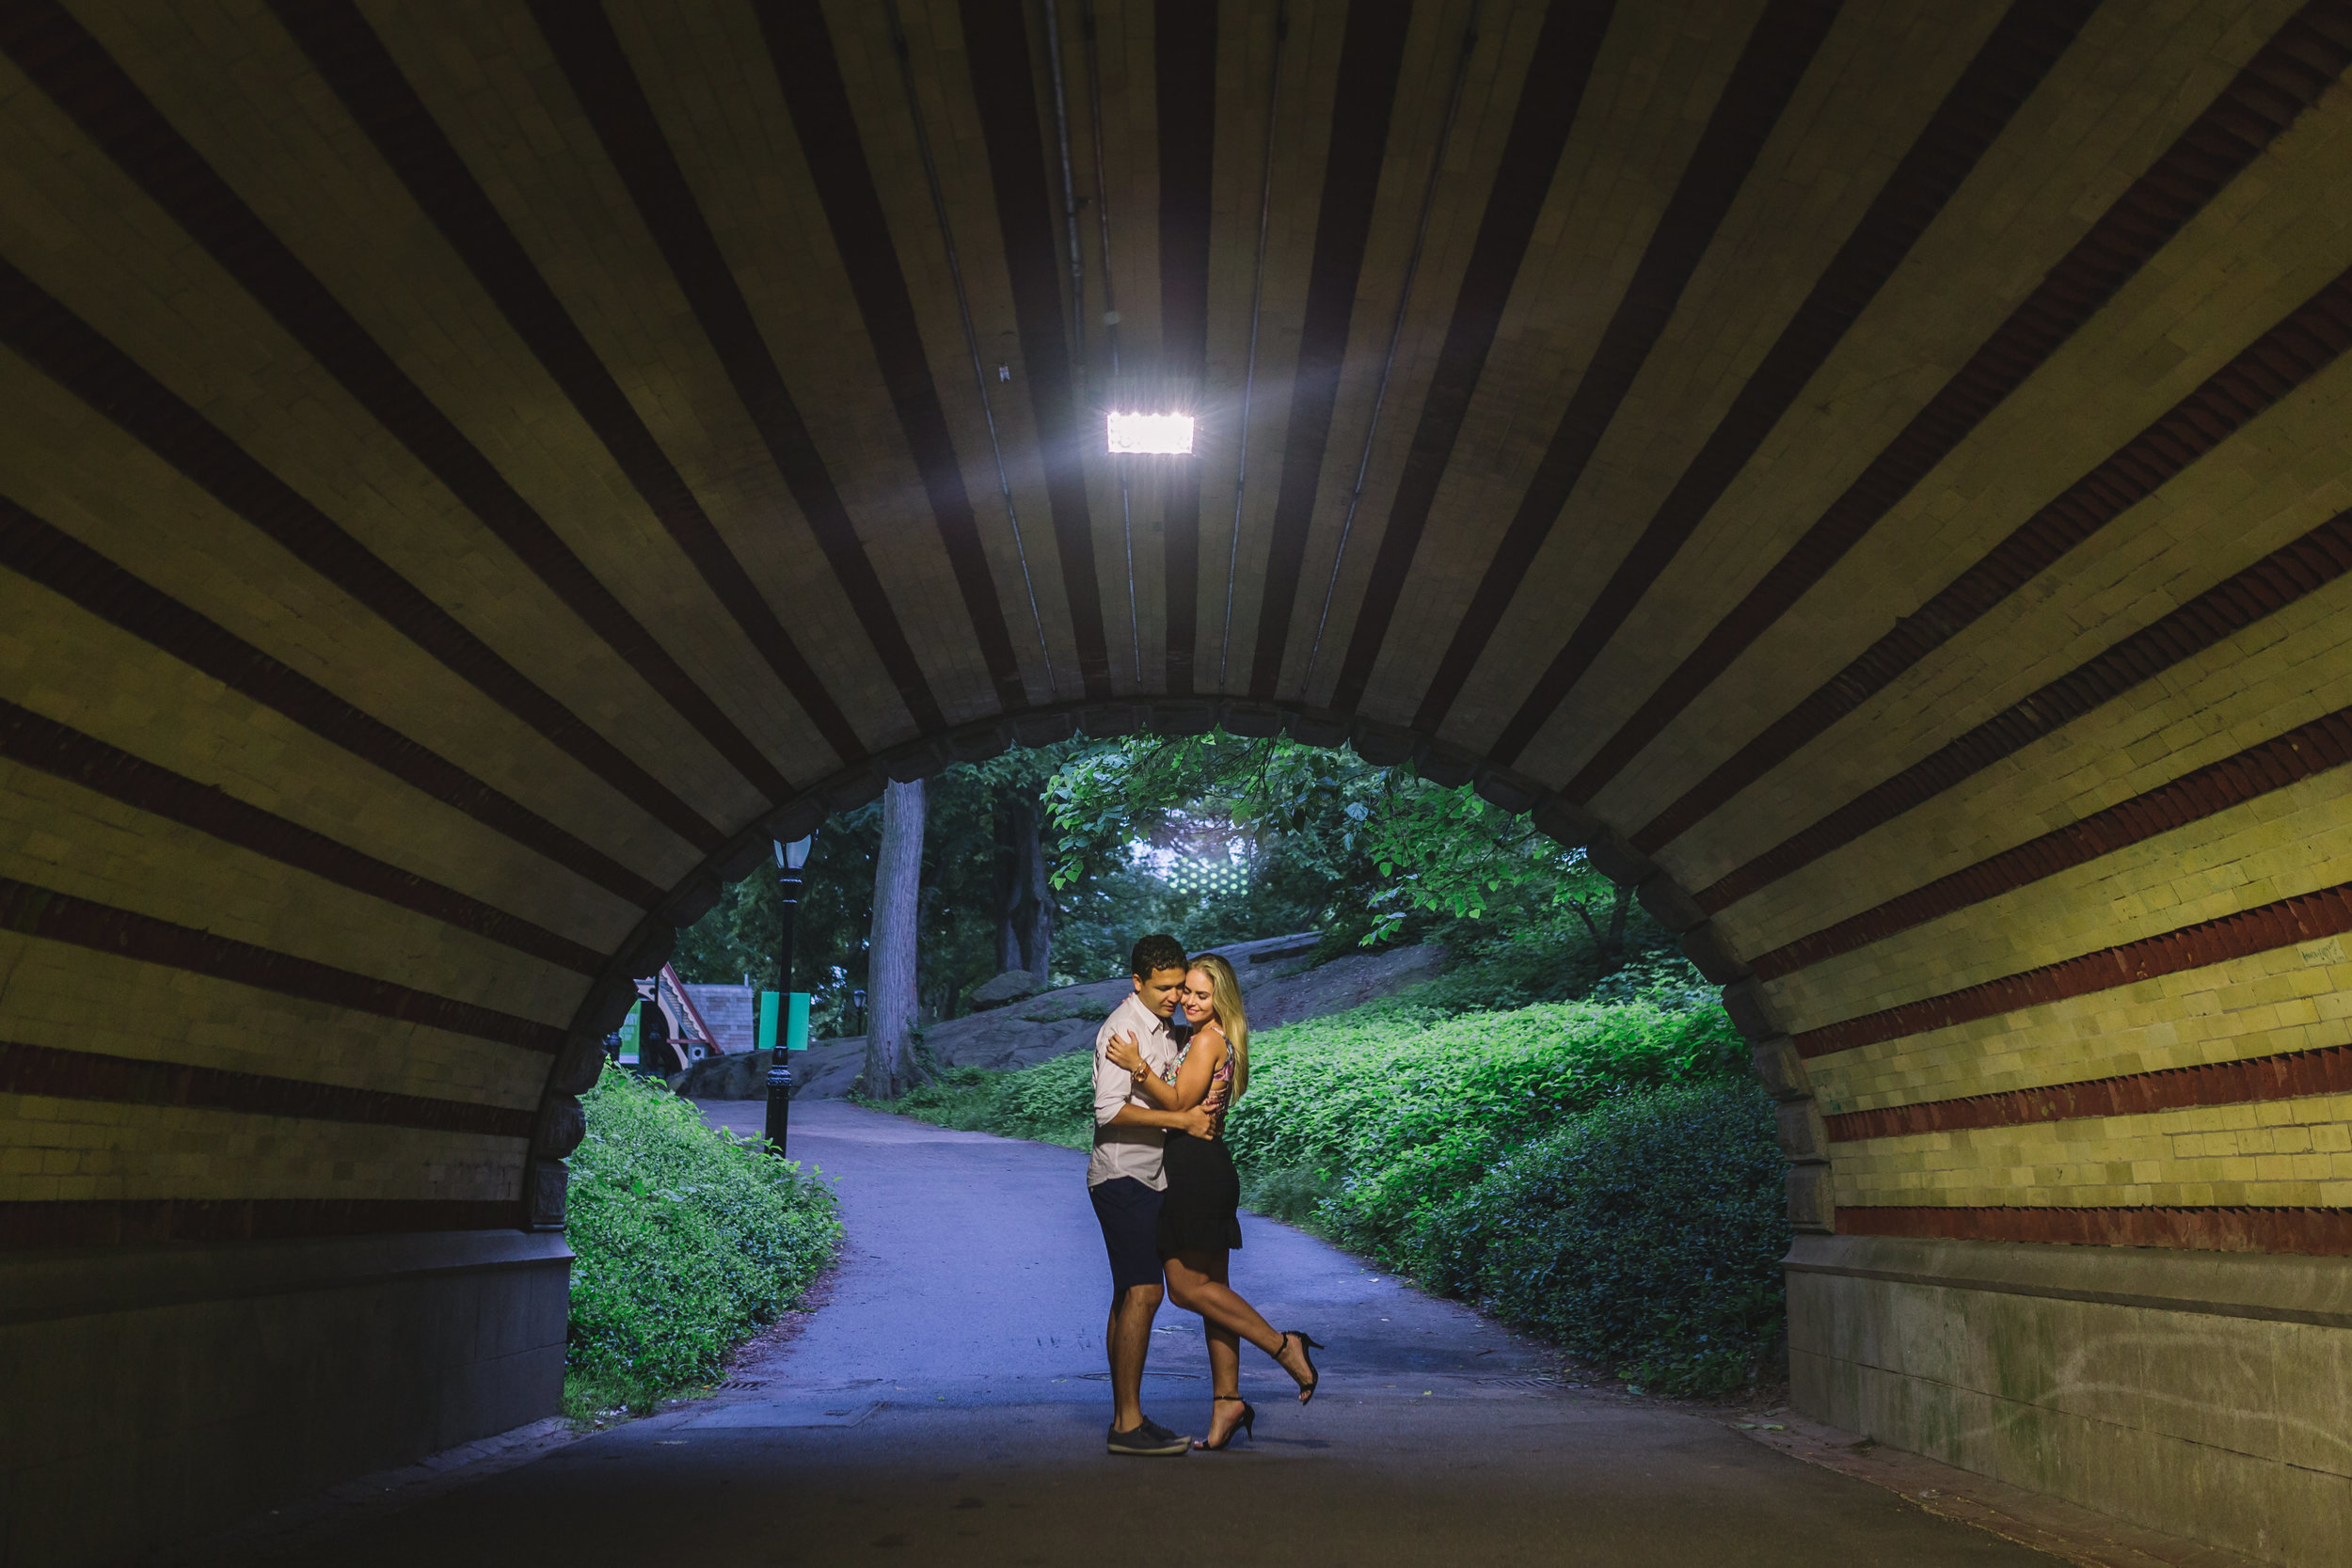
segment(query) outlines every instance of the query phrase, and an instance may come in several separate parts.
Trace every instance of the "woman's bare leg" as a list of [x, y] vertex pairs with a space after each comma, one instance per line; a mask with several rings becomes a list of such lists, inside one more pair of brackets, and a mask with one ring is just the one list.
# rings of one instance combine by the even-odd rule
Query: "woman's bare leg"
[[1239, 1338], [1233, 1331], [1204, 1320], [1204, 1331], [1215, 1395], [1203, 1447], [1223, 1447], [1241, 1419], [1244, 1407], [1239, 1389]]
[[1180, 1307], [1199, 1313], [1208, 1324], [1248, 1341], [1273, 1357], [1304, 1388], [1310, 1381], [1303, 1348], [1279, 1332], [1273, 1330], [1260, 1313], [1227, 1282], [1229, 1253], [1223, 1249], [1178, 1253], [1164, 1259], [1169, 1299]]

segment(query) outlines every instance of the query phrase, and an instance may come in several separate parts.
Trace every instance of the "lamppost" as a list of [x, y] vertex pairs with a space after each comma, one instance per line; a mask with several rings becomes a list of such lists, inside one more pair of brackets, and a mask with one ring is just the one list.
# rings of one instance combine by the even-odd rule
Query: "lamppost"
[[777, 1020], [767, 1083], [766, 1139], [776, 1156], [785, 1155], [793, 1076], [787, 1061], [789, 1041], [795, 924], [804, 865], [813, 843], [813, 835], [786, 844], [779, 841], [773, 846], [782, 899]]

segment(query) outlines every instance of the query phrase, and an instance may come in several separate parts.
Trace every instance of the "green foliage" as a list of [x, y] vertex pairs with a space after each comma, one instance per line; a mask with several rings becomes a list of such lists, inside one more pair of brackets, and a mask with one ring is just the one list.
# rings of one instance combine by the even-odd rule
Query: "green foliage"
[[1751, 1082], [1675, 1085], [1607, 1101], [1501, 1158], [1484, 1177], [1415, 1213], [1394, 1249], [1396, 1260], [1434, 1290], [1472, 1298], [1507, 1320], [1660, 1392], [1729, 1394], [1747, 1383], [1786, 1323], [1780, 1261], [1789, 1241], [1772, 1101]]
[[894, 1101], [875, 1102], [876, 1107], [950, 1128], [989, 1132], [1084, 1149], [1091, 1146], [1091, 1054], [1080, 1050], [1027, 1069], [1003, 1071], [974, 1068], [952, 1069]]
[[1570, 1115], [1627, 1090], [1722, 1076], [1737, 1059], [1736, 1036], [1720, 1009], [1678, 1013], [1649, 1003], [1539, 1005], [1510, 1011], [1442, 1017], [1408, 992], [1404, 997], [1268, 1032], [1253, 1040], [1251, 1085], [1229, 1119], [1227, 1136], [1243, 1169], [1255, 1173], [1319, 1172], [1338, 1187], [1319, 1211], [1320, 1225], [1343, 1243], [1389, 1261], [1396, 1238], [1423, 1207], [1473, 1181], [1501, 1155]]
[[842, 1235], [834, 1195], [816, 1175], [704, 1125], [692, 1102], [672, 1096], [657, 1083], [609, 1066], [584, 1101], [588, 1135], [570, 1160], [568, 1239], [574, 1250], [566, 1365], [577, 1385], [566, 1402], [599, 1409], [620, 1402], [641, 1411], [662, 1394], [710, 1378], [733, 1345], [795, 1302], [834, 1258]]
[[[1071, 756], [1105, 742], [1073, 742], [1045, 748], [1009, 751], [983, 763], [955, 765], [928, 781], [918, 936], [920, 997], [935, 1017], [949, 1015], [959, 995], [998, 973], [997, 811], [1013, 795], [1034, 797]], [[865, 988], [882, 805], [877, 801], [832, 816], [817, 833], [803, 876], [794, 934], [794, 985], [812, 993], [812, 1033], [826, 1037], [864, 1026], [853, 1008], [853, 993]], [[747, 973], [763, 988], [775, 988], [783, 901], [773, 869], [765, 863], [730, 889], [704, 918], [679, 933], [674, 963], [682, 980], [739, 984]], [[1073, 952], [1072, 932], [1057, 929], [1056, 965], [1085, 958], [1083, 932]]]
[[1417, 939], [1439, 922], [1470, 923], [1537, 934], [1556, 947], [1580, 931], [1612, 966], [1618, 955], [1601, 909], [1616, 897], [1579, 850], [1566, 848], [1464, 787], [1442, 788], [1404, 768], [1369, 764], [1347, 749], [1323, 750], [1279, 738], [1253, 740], [1216, 734], [1183, 738], [1139, 737], [1072, 755], [1044, 785], [1048, 815], [1056, 829], [1057, 885], [1075, 885], [1124, 863], [1136, 843], [1179, 844], [1204, 835], [1247, 846], [1250, 874], [1248, 893], [1205, 899], [1186, 940], [1197, 945], [1317, 925], [1327, 936], [1322, 958], [1357, 947]]

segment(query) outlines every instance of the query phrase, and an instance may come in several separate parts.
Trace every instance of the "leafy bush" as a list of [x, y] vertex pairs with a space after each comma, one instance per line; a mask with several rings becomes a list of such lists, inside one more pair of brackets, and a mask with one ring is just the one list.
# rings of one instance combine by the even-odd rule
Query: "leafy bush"
[[574, 1252], [566, 1367], [578, 1387], [567, 1392], [567, 1405], [627, 1403], [641, 1411], [664, 1393], [713, 1376], [733, 1345], [795, 1302], [835, 1255], [842, 1234], [834, 1194], [816, 1176], [703, 1123], [692, 1102], [670, 1095], [660, 1084], [610, 1066], [584, 1100], [588, 1135], [570, 1160], [568, 1238]]
[[946, 1069], [934, 1080], [892, 1101], [861, 1101], [877, 1108], [958, 1130], [977, 1131], [1079, 1148], [1091, 1147], [1091, 1053], [1079, 1050], [1024, 1069], [997, 1070], [968, 1067]]
[[1720, 1008], [1681, 1013], [1648, 1003], [1542, 1005], [1505, 1012], [1438, 1016], [1406, 996], [1273, 1031], [1253, 1041], [1251, 1086], [1230, 1118], [1227, 1135], [1241, 1167], [1256, 1179], [1249, 1196], [1257, 1202], [1266, 1180], [1279, 1177], [1295, 1189], [1315, 1173], [1336, 1189], [1315, 1215], [1335, 1239], [1389, 1261], [1393, 1240], [1418, 1211], [1475, 1181], [1494, 1160], [1565, 1117], [1622, 1090], [1722, 1076], [1739, 1060], [1735, 1035]]
[[1677, 1085], [1609, 1101], [1505, 1156], [1480, 1180], [1416, 1214], [1397, 1246], [1401, 1263], [1433, 1290], [1475, 1299], [1498, 1315], [1645, 1385], [1670, 1393], [1724, 1393], [1746, 1384], [1786, 1323], [1780, 1260], [1789, 1242], [1772, 1102], [1751, 1083]]

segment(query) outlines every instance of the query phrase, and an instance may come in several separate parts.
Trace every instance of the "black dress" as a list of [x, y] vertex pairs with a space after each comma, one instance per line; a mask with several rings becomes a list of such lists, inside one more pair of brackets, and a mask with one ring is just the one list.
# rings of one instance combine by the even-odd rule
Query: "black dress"
[[[1238, 1177], [1228, 1147], [1221, 1136], [1221, 1117], [1218, 1136], [1204, 1139], [1171, 1131], [1165, 1135], [1164, 1169], [1167, 1180], [1157, 1227], [1157, 1249], [1163, 1259], [1178, 1252], [1230, 1250], [1244, 1245], [1237, 1214], [1240, 1195]], [[1231, 1081], [1231, 1052], [1213, 1075], [1212, 1085]]]

